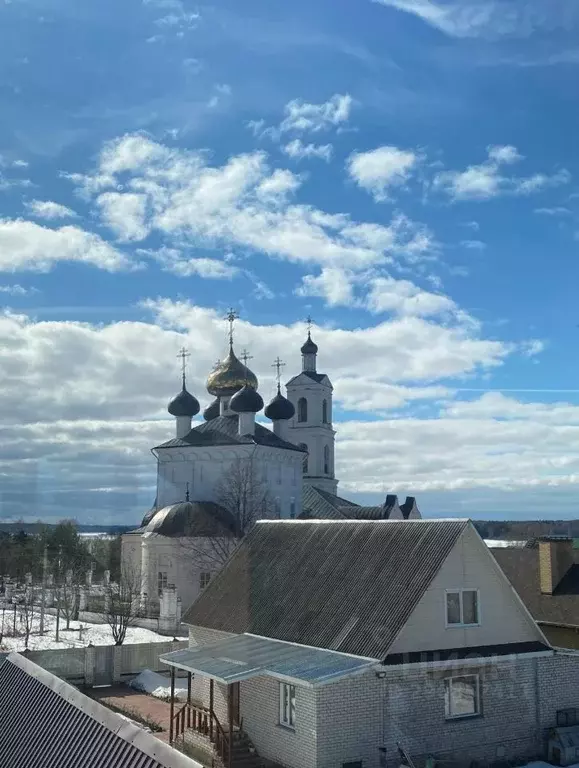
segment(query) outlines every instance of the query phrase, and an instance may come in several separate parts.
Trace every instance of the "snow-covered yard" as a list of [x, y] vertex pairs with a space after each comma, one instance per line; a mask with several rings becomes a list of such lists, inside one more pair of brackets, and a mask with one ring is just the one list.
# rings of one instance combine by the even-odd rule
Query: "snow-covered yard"
[[[56, 642], [56, 617], [48, 614], [45, 618], [44, 635], [39, 635], [39, 617], [35, 617], [33, 623], [33, 631], [30, 636], [28, 646], [30, 650], [61, 649], [75, 647], [83, 647], [91, 643], [96, 646], [113, 645], [114, 641], [109, 625], [74, 621], [70, 621], [70, 629], [66, 630], [66, 620], [60, 619], [59, 642]], [[172, 639], [148, 629], [137, 627], [128, 627], [125, 644], [163, 642]], [[4, 636], [0, 649], [4, 651], [23, 651], [25, 647], [25, 639], [23, 635], [16, 637], [6, 636], [12, 633], [13, 627], [13, 615], [7, 612], [4, 619]], [[22, 627], [17, 618], [16, 625], [17, 631], [22, 632]], [[82, 625], [83, 632], [78, 631]]]

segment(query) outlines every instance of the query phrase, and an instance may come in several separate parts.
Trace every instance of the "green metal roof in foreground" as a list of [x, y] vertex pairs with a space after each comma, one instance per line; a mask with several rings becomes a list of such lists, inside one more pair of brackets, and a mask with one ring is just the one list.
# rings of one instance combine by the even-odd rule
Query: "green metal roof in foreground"
[[380, 662], [376, 659], [362, 657], [275, 640], [250, 634], [243, 634], [221, 640], [214, 644], [189, 648], [161, 655], [160, 660], [168, 665], [211, 678], [221, 683], [230, 684], [261, 675], [267, 675], [287, 682], [300, 684], [309, 687], [317, 687], [347, 677], [353, 676]]

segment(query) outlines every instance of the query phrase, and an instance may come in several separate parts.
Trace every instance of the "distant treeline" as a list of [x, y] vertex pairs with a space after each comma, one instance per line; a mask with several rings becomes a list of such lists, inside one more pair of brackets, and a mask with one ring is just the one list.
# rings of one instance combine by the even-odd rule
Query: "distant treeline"
[[497, 521], [485, 521], [473, 520], [474, 524], [481, 536], [485, 539], [491, 539], [518, 540], [522, 541], [547, 535], [567, 536], [573, 538], [579, 538], [579, 520], [555, 520]]
[[[37, 534], [46, 529], [54, 528], [60, 523], [51, 524], [38, 521], [32, 523], [20, 521], [12, 522], [4, 522], [0, 521], [0, 532], [15, 533], [22, 531], [28, 534]], [[76, 529], [80, 533], [88, 533], [116, 535], [120, 535], [138, 526], [138, 523], [126, 526], [114, 525], [91, 525], [83, 524], [73, 521]]]
[[110, 571], [111, 579], [117, 580], [120, 575], [121, 543], [120, 534], [112, 538], [82, 537], [74, 521], [62, 521], [52, 526], [39, 524], [31, 531], [17, 525], [10, 531], [0, 530], [0, 578], [7, 577], [20, 583], [25, 581], [27, 574], [31, 574], [32, 582], [36, 584], [41, 583], [46, 564], [46, 573], [52, 575], [55, 584], [62, 583], [70, 571], [75, 584], [84, 582], [88, 570], [92, 571], [95, 580], [101, 580], [106, 570]]

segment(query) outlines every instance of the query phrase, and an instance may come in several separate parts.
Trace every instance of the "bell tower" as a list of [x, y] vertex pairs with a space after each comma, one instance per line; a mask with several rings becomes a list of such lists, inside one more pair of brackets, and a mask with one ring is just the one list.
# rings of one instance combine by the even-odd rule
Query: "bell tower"
[[302, 371], [287, 383], [287, 397], [294, 407], [295, 413], [289, 425], [289, 441], [308, 449], [308, 455], [304, 459], [303, 482], [336, 495], [338, 482], [335, 477], [334, 459], [335, 432], [332, 426], [332, 396], [333, 388], [327, 374], [317, 372], [317, 358], [318, 348], [311, 336], [312, 320], [307, 318], [307, 339], [301, 348], [302, 360]]

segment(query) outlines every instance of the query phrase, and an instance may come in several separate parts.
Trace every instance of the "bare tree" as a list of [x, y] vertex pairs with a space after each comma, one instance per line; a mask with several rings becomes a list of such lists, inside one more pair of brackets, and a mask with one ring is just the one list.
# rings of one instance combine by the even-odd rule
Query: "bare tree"
[[104, 608], [102, 616], [111, 629], [115, 645], [122, 645], [126, 637], [127, 629], [133, 624], [139, 612], [140, 591], [141, 585], [140, 573], [128, 565], [122, 568], [119, 581], [106, 584], [104, 588]]
[[21, 607], [20, 619], [25, 640], [25, 649], [28, 651], [30, 634], [32, 633], [34, 618], [34, 609], [33, 590], [31, 586], [27, 586], [25, 590], [24, 597]]
[[216, 516], [208, 527], [197, 524], [190, 527], [179, 541], [186, 554], [196, 558], [198, 562], [212, 574], [220, 570], [238, 543], [249, 531], [257, 520], [262, 519], [279, 517], [279, 512], [264, 477], [252, 456], [248, 458], [235, 460], [222, 476], [215, 489], [215, 502], [228, 513], [221, 520]]

